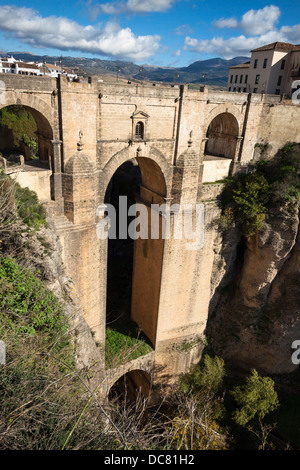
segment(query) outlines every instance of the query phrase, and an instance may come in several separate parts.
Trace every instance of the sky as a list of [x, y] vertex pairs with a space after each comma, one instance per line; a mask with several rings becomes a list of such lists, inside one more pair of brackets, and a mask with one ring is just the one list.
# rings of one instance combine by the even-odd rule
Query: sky
[[300, 0], [291, 0], [287, 2], [279, 0], [269, 4], [263, 1], [233, 0], [222, 2], [214, 0], [122, 0], [108, 1], [84, 0], [64, 1], [52, 0], [48, 2], [15, 0], [12, 4], [0, 0], [0, 53], [11, 51], [28, 52], [40, 55], [58, 55], [130, 61], [140, 65], [144, 64], [169, 67], [184, 67], [196, 61], [218, 57], [229, 59], [239, 56], [250, 57], [250, 50], [276, 41], [290, 42], [294, 44], [300, 44]]

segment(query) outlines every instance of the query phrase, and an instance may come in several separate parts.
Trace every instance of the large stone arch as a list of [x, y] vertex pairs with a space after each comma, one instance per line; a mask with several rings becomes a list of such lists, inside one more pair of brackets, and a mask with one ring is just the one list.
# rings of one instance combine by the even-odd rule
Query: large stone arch
[[[139, 325], [154, 347], [156, 340], [161, 278], [164, 246], [164, 241], [162, 237], [162, 228], [164, 223], [164, 217], [151, 209], [151, 204], [164, 204], [169, 190], [169, 184], [166, 180], [169, 176], [169, 166], [163, 156], [157, 149], [144, 146], [129, 146], [116, 153], [108, 162], [100, 174], [101, 184], [99, 199], [99, 209], [103, 208], [103, 215], [107, 207], [106, 203], [110, 203], [107, 197], [107, 190], [115, 174], [126, 162], [134, 159], [140, 169], [141, 181], [137, 203], [142, 204], [144, 209], [138, 217], [144, 227], [148, 227], [148, 238], [138, 237], [134, 242], [132, 265], [132, 281], [130, 285], [131, 299], [130, 316], [131, 320]], [[112, 283], [111, 276], [108, 280], [108, 274], [115, 271], [113, 258], [109, 257], [114, 250], [109, 249], [115, 242], [109, 245], [107, 240], [102, 240], [103, 250], [105, 254], [103, 270], [101, 277], [106, 282], [103, 291], [108, 306], [112, 297], [108, 295], [108, 287], [119, 285], [118, 280]], [[158, 218], [153, 222], [160, 225], [158, 237], [152, 238], [151, 233], [152, 226], [150, 224], [157, 214]], [[101, 217], [102, 211], [97, 210], [97, 214]], [[111, 313], [109, 307], [105, 314]], [[121, 274], [117, 272], [117, 276]]]
[[[104, 167], [100, 175], [101, 181], [101, 185], [99, 189], [99, 196], [98, 200], [100, 205], [104, 203], [106, 189], [110, 181], [114, 174], [121, 165], [127, 161], [135, 158], [139, 164], [143, 179], [143, 184], [149, 189], [157, 193], [163, 197], [169, 197], [171, 190], [171, 168], [164, 156], [158, 149], [152, 146], [149, 148], [141, 143], [141, 146], [129, 146], [122, 149], [112, 156]], [[161, 171], [164, 181], [164, 185], [158, 186], [158, 180], [157, 176]], [[151, 182], [151, 171], [153, 174], [153, 179]]]

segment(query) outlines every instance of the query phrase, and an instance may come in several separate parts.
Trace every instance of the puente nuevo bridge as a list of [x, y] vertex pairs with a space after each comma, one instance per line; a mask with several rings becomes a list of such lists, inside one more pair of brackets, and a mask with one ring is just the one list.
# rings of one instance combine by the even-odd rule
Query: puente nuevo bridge
[[[146, 384], [150, 380], [158, 385], [163, 379], [170, 383], [179, 374], [185, 371], [201, 357], [211, 295], [211, 286], [219, 210], [217, 199], [222, 186], [218, 181], [241, 169], [254, 159], [262, 146], [267, 143], [269, 155], [273, 155], [288, 142], [299, 141], [300, 121], [300, 107], [279, 96], [209, 91], [205, 88], [191, 90], [186, 86], [170, 86], [147, 83], [110, 84], [89, 79], [88, 83], [69, 82], [63, 77], [22, 77], [2, 74], [0, 78], [4, 84], [1, 96], [1, 108], [11, 105], [22, 105], [30, 111], [37, 123], [39, 148], [40, 168], [27, 168], [17, 176], [20, 183], [36, 191], [53, 219], [62, 247], [63, 261], [67, 276], [73, 281], [82, 314], [93, 335], [94, 344], [105, 346], [109, 241], [97, 237], [97, 226], [105, 216], [105, 205], [109, 200], [113, 179], [126, 162], [131, 162], [140, 175], [138, 201], [150, 211], [150, 204], [189, 204], [193, 214], [197, 204], [204, 204], [204, 242], [198, 250], [186, 250], [186, 240], [172, 236], [168, 239], [137, 239], [134, 244], [131, 302], [131, 317], [141, 328], [153, 346], [152, 352], [113, 371], [106, 368], [104, 357], [100, 367], [106, 378], [106, 392], [120, 376], [131, 372], [133, 382]], [[176, 216], [174, 212], [171, 216], [171, 226]], [[194, 344], [186, 349], [185, 344]]]

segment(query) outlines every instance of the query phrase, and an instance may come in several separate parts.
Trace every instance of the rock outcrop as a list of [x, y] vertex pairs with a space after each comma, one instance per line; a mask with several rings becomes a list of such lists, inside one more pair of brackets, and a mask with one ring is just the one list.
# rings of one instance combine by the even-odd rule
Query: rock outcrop
[[220, 233], [216, 242], [215, 270], [212, 279], [212, 294], [207, 333], [214, 351], [237, 366], [247, 370], [254, 368], [268, 374], [292, 373], [297, 367], [292, 361], [292, 343], [300, 337], [300, 303], [299, 299], [300, 289], [300, 245], [298, 206], [292, 215], [286, 208], [274, 209], [268, 214], [263, 228], [257, 236], [247, 241], [242, 238], [237, 227], [227, 232], [222, 239]]

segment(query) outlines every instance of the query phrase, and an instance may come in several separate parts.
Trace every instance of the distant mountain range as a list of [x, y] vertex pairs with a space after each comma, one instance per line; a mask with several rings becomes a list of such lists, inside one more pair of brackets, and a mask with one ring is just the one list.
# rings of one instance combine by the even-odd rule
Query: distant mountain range
[[[226, 87], [228, 78], [229, 68], [249, 60], [247, 57], [236, 57], [229, 60], [218, 58], [197, 61], [186, 67], [161, 67], [157, 66], [143, 65], [142, 76], [143, 80], [156, 82], [181, 83], [198, 83], [210, 85], [220, 87]], [[118, 70], [119, 76], [131, 80], [141, 80], [141, 75], [140, 66], [130, 62], [115, 60], [105, 60], [94, 58], [75, 57], [63, 56], [62, 59], [63, 66], [73, 69], [80, 75], [86, 76], [95, 75], [99, 76], [112, 75], [117, 75]], [[14, 56], [17, 60], [41, 62], [45, 59], [47, 63], [52, 63], [59, 62], [61, 56], [41, 56], [26, 52], [8, 52], [5, 54]]]

